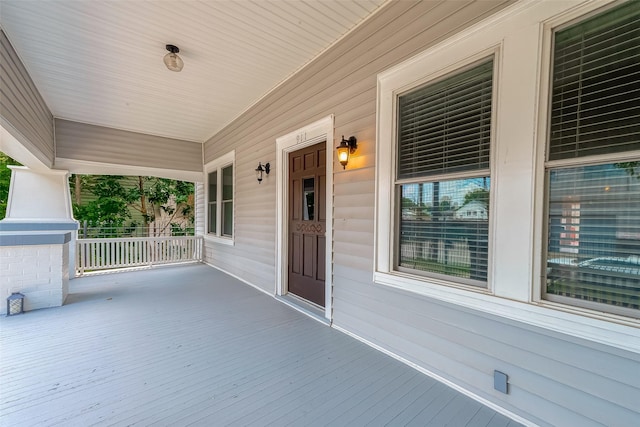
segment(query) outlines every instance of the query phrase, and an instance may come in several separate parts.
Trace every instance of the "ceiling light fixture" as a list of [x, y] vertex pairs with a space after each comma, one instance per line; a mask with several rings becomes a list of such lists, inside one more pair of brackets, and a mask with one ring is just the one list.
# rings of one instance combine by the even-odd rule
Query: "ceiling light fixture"
[[183, 61], [177, 54], [180, 50], [176, 45], [167, 44], [166, 48], [170, 53], [166, 54], [163, 59], [165, 64], [170, 71], [178, 72], [182, 70], [184, 65]]

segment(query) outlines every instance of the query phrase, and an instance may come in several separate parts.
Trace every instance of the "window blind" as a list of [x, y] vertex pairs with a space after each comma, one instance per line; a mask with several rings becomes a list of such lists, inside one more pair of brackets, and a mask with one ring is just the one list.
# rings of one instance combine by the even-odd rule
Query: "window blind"
[[398, 142], [397, 173], [398, 179], [421, 177], [464, 171], [489, 169], [489, 157], [492, 103], [493, 58], [472, 68], [400, 96], [398, 102], [399, 121], [398, 126]]
[[640, 150], [640, 57], [640, 1], [629, 1], [621, 6], [570, 27], [555, 34], [549, 156], [549, 160], [555, 160], [635, 150]]

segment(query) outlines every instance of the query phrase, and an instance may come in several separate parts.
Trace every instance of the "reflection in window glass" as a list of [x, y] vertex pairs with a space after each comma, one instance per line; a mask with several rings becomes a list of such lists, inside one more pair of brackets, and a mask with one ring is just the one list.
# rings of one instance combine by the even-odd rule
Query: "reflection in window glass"
[[216, 234], [217, 214], [217, 170], [208, 174], [208, 181], [209, 185], [208, 196], [208, 233]]
[[600, 165], [554, 169], [549, 172], [549, 205], [547, 253], [546, 290], [547, 295], [557, 295], [636, 309], [640, 308], [640, 161]]
[[224, 208], [223, 217], [223, 222], [222, 235], [231, 237], [233, 233], [233, 201], [223, 202], [223, 210]]
[[401, 212], [399, 236], [398, 266], [414, 270], [469, 279], [469, 283], [486, 286], [488, 254], [488, 230], [490, 178], [485, 177], [435, 182], [416, 183], [399, 185], [401, 197]]
[[233, 165], [231, 165], [222, 169], [222, 207], [223, 211], [222, 216], [222, 235], [231, 237], [233, 233]]
[[231, 165], [222, 169], [222, 174], [223, 180], [222, 184], [223, 188], [222, 197], [223, 200], [231, 200], [233, 197], [233, 166]]
[[303, 220], [314, 220], [314, 202], [315, 198], [314, 189], [315, 189], [314, 182], [314, 178], [304, 178], [303, 181], [303, 204], [304, 202], [303, 210]]

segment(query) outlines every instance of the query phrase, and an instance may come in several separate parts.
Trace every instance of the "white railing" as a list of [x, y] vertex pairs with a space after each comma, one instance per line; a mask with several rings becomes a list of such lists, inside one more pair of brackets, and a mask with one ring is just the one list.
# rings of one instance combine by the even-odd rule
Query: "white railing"
[[203, 240], [201, 236], [174, 236], [170, 237], [148, 237], [77, 239], [76, 264], [77, 274], [81, 275], [86, 272], [113, 269], [195, 261], [202, 261], [202, 244]]

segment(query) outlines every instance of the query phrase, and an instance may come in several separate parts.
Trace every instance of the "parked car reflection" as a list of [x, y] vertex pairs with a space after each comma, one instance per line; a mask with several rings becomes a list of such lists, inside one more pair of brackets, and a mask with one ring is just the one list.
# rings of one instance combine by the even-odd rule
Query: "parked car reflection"
[[570, 271], [576, 268], [584, 268], [600, 270], [616, 273], [621, 273], [635, 275], [640, 275], [640, 256], [633, 255], [626, 257], [597, 257], [581, 261], [577, 258], [554, 258], [547, 260], [547, 275], [551, 275], [555, 272], [562, 271]]

